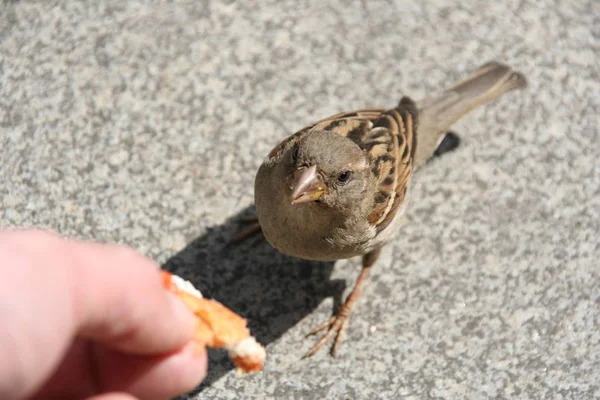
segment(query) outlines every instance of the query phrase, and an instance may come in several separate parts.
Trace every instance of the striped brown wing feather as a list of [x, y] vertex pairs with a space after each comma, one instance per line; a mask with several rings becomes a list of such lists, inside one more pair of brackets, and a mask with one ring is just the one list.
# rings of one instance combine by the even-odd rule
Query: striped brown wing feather
[[313, 130], [317, 125], [321, 126], [327, 122], [333, 122], [337, 120], [352, 119], [376, 119], [386, 109], [378, 108], [366, 108], [363, 109], [345, 112], [339, 113], [323, 119], [316, 122], [306, 127], [301, 130]]
[[380, 172], [379, 179], [378, 192], [375, 196], [375, 207], [369, 218], [370, 222], [376, 225], [378, 232], [382, 230], [389, 225], [402, 205], [407, 199], [407, 192], [413, 172], [413, 164], [416, 147], [416, 132], [418, 117], [417, 107], [411, 99], [404, 97], [396, 108], [385, 112], [375, 121], [373, 131], [383, 127], [392, 138], [393, 150], [375, 160], [375, 165], [382, 164], [378, 168]]

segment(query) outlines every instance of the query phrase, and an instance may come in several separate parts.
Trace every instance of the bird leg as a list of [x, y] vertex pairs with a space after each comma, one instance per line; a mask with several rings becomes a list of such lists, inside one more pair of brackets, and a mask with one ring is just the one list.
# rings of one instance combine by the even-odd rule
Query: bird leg
[[345, 328], [350, 314], [354, 305], [359, 298], [362, 292], [363, 285], [366, 280], [372, 266], [378, 258], [381, 249], [377, 248], [363, 256], [362, 264], [362, 268], [359, 276], [352, 291], [337, 314], [331, 317], [328, 321], [311, 331], [307, 336], [312, 336], [326, 329], [327, 331], [303, 358], [309, 357], [313, 355], [322, 347], [335, 335], [335, 339], [331, 349], [331, 353], [334, 358], [341, 343], [341, 336]]
[[256, 245], [265, 240], [261, 227], [256, 217], [241, 219], [241, 223], [249, 225], [248, 229], [238, 232], [234, 238], [227, 245], [236, 245], [241, 243], [256, 235], [260, 235], [253, 244]]

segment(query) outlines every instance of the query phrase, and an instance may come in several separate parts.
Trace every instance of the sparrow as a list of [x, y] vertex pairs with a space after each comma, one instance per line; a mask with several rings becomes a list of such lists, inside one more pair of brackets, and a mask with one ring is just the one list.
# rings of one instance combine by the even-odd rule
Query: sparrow
[[336, 315], [308, 334], [325, 333], [304, 357], [313, 355], [335, 335], [331, 351], [334, 356], [341, 342], [340, 337], [372, 267], [376, 262], [381, 250], [398, 232], [409, 201], [412, 175], [433, 156], [451, 126], [469, 111], [510, 91], [525, 87], [528, 83], [522, 74], [499, 62], [488, 62], [465, 79], [437, 95], [415, 101], [405, 95], [393, 109], [369, 108], [337, 114], [314, 123], [286, 138], [270, 152], [258, 170], [255, 181], [255, 201], [257, 220], [265, 239], [281, 253], [303, 259], [331, 261], [362, 255], [362, 268], [353, 289]]

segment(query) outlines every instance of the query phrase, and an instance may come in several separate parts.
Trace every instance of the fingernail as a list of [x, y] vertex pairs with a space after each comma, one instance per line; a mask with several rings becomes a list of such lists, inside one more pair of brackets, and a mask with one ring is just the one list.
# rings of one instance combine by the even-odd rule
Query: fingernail
[[169, 301], [170, 301], [172, 310], [175, 317], [179, 322], [180, 325], [184, 326], [185, 331], [188, 332], [188, 336], [192, 337], [195, 331], [195, 328], [197, 323], [195, 315], [191, 312], [184, 302], [175, 295], [171, 293], [168, 293]]

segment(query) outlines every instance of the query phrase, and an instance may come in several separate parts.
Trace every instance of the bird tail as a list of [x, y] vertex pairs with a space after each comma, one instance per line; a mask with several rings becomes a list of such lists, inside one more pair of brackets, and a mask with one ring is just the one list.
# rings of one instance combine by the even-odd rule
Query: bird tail
[[527, 81], [524, 75], [501, 63], [493, 61], [485, 64], [475, 71], [469, 76], [437, 96], [426, 98], [418, 102], [419, 114], [419, 123], [416, 162], [418, 166], [422, 165], [435, 151], [440, 140], [440, 136], [447, 131], [453, 124], [470, 111], [483, 104], [495, 100], [503, 94], [513, 90], [527, 87]]

